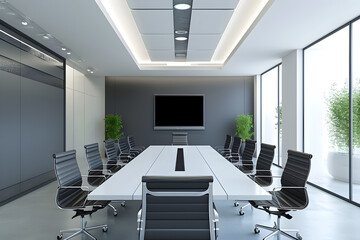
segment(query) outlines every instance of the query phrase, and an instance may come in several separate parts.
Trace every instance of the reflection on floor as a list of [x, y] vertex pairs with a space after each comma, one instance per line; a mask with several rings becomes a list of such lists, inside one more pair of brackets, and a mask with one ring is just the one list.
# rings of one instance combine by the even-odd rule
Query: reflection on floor
[[[347, 198], [349, 197], [349, 183], [334, 179], [331, 175], [318, 171], [316, 174], [312, 174], [310, 178], [309, 179], [310, 182], [335, 193], [344, 197]], [[358, 184], [353, 184], [353, 200], [356, 202], [360, 203], [360, 185]]]
[[[57, 186], [57, 182], [53, 182], [12, 202], [0, 207], [0, 239], [13, 240], [25, 239], [44, 240], [55, 239], [60, 229], [80, 227], [80, 218], [70, 219], [75, 214], [71, 211], [60, 210], [56, 207], [54, 199]], [[308, 185], [310, 204], [305, 210], [294, 212], [292, 220], [282, 219], [282, 228], [299, 228], [304, 239], [313, 240], [317, 239], [326, 240], [342, 239], [355, 240], [359, 239], [358, 231], [360, 215], [360, 208], [343, 201]], [[234, 208], [232, 201], [217, 201], [216, 205], [220, 215], [220, 229], [219, 240], [233, 240], [237, 239], [260, 240], [270, 232], [261, 229], [260, 234], [253, 234], [254, 223], [270, 225], [276, 220], [274, 216], [270, 216], [264, 212], [249, 207], [245, 209], [245, 216], [238, 216], [238, 208]], [[106, 223], [110, 229], [105, 234], [100, 230], [91, 231], [98, 239], [118, 239], [137, 240], [136, 221], [136, 214], [140, 205], [140, 201], [128, 201], [125, 208], [121, 207], [119, 203], [114, 203], [119, 213], [117, 217], [113, 217], [111, 209], [105, 209], [94, 213], [91, 217], [87, 217], [88, 226]], [[75, 239], [89, 239], [79, 237]]]

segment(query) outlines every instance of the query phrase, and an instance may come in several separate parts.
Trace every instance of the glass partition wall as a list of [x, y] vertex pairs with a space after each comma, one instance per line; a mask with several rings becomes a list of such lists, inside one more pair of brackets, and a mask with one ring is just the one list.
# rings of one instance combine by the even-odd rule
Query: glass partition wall
[[261, 138], [261, 142], [264, 143], [271, 144], [276, 146], [276, 150], [274, 158], [274, 163], [280, 165], [281, 165], [281, 115], [282, 111], [281, 106], [281, 65], [277, 65], [261, 75]]
[[360, 42], [360, 22], [354, 20], [325, 37], [317, 41], [304, 49], [304, 151], [313, 154], [312, 163], [312, 168], [309, 178], [309, 182], [333, 194], [358, 205], [360, 201]]

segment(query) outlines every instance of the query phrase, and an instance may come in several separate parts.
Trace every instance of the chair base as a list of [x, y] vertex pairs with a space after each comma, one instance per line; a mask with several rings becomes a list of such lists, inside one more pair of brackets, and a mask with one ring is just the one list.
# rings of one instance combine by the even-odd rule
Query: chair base
[[85, 221], [84, 217], [81, 217], [82, 221], [82, 225], [81, 228], [70, 229], [66, 230], [60, 230], [60, 234], [57, 237], [58, 240], [61, 240], [63, 237], [63, 233], [74, 233], [62, 240], [67, 240], [72, 238], [80, 234], [84, 234], [91, 238], [91, 239], [96, 240], [96, 238], [87, 231], [102, 228], [103, 232], [107, 232], [108, 228], [106, 224], [102, 225], [99, 225], [91, 227], [86, 227], [87, 222]]
[[[243, 209], [249, 206], [251, 206], [250, 203], [248, 203], [240, 207], [239, 211], [239, 215], [242, 215], [240, 216], [244, 215], [244, 213]], [[234, 203], [234, 207], [238, 207], [239, 205], [239, 204], [236, 200]]]
[[[281, 234], [282, 235], [288, 238], [296, 240], [302, 240], [302, 236], [299, 234], [299, 230], [295, 229], [280, 229], [280, 217], [278, 216], [277, 220], [277, 224], [275, 221], [273, 227], [257, 224], [256, 224], [254, 229], [254, 233], [257, 234], [260, 232], [259, 228], [262, 228], [273, 232], [262, 239], [265, 240], [266, 240], [276, 235], [278, 240]], [[295, 237], [289, 234], [288, 232], [296, 232], [296, 236]]]

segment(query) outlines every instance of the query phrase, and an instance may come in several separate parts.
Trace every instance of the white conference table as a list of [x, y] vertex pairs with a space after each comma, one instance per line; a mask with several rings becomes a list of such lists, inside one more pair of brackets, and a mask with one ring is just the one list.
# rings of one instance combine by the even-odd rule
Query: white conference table
[[[210, 146], [150, 146], [134, 159], [88, 195], [88, 200], [141, 200], [142, 196], [142, 183], [141, 185], [142, 176], [213, 176], [214, 180], [213, 187], [213, 194], [214, 200], [271, 200], [271, 195], [235, 167]], [[177, 148], [184, 148], [184, 159], [185, 171], [175, 171]]]

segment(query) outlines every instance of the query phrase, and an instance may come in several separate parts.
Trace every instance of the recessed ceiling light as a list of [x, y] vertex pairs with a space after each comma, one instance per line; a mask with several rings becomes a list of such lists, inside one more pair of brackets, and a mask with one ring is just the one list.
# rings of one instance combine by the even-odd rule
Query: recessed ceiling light
[[67, 55], [71, 55], [71, 52], [67, 52]]
[[47, 35], [43, 35], [44, 40], [45, 39], [49, 39], [49, 36]]
[[185, 30], [176, 30], [175, 33], [178, 34], [186, 34], [189, 32]]
[[29, 25], [28, 24], [28, 22], [26, 21], [22, 21], [21, 24], [25, 26]]
[[92, 70], [88, 69], [86, 70], [89, 72]]
[[62, 51], [66, 51], [66, 48], [64, 47], [61, 48]]
[[176, 37], [175, 40], [179, 41], [183, 41], [187, 40], [187, 37]]
[[95, 72], [91, 71], [89, 72], [92, 74]]
[[185, 10], [190, 9], [191, 6], [188, 4], [177, 4], [173, 7], [176, 9], [181, 10]]

